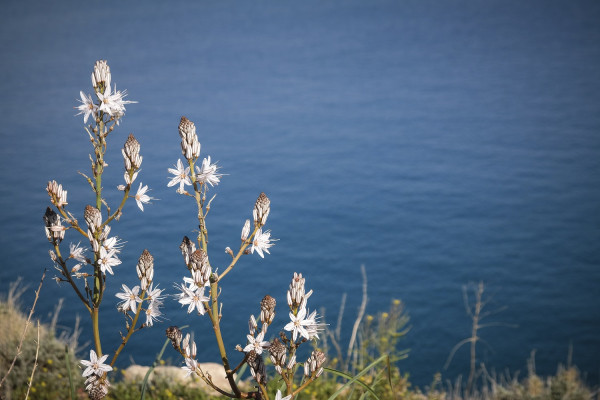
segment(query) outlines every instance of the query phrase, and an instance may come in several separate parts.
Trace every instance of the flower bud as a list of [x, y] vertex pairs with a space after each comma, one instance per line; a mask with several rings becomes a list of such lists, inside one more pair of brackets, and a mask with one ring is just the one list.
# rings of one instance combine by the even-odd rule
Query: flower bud
[[67, 201], [67, 191], [63, 189], [61, 184], [59, 184], [54, 180], [48, 182], [46, 189], [51, 199], [52, 204], [59, 208], [63, 206], [68, 204]]
[[104, 93], [105, 89], [110, 86], [111, 82], [111, 76], [110, 69], [108, 65], [106, 60], [98, 60], [95, 64], [93, 73], [92, 74], [92, 85], [97, 92]]
[[313, 373], [316, 374], [316, 377], [320, 376], [323, 371], [323, 366], [326, 360], [326, 357], [324, 353], [318, 350], [313, 350], [311, 357], [309, 357], [304, 366], [306, 377], [311, 376]]
[[132, 169], [136, 170], [140, 168], [142, 161], [142, 156], [139, 155], [140, 149], [140, 144], [131, 133], [123, 146], [122, 152], [124, 159], [125, 165], [125, 169], [128, 171]]
[[84, 212], [84, 218], [87, 224], [90, 231], [93, 232], [102, 225], [102, 216], [100, 210], [90, 205], [86, 205]]
[[271, 323], [275, 315], [276, 299], [270, 296], [271, 295], [267, 295], [262, 299], [261, 303], [261, 313], [260, 318], [262, 323], [267, 325]]
[[250, 229], [250, 220], [246, 219], [248, 220], [246, 220], [241, 233], [241, 239], [242, 241], [246, 241], [249, 235]]
[[264, 361], [261, 355], [257, 354], [255, 350], [251, 350], [251, 351], [247, 353], [247, 362], [250, 367], [251, 373], [252, 375], [259, 384], [266, 384], [266, 371]]
[[186, 159], [191, 160], [199, 157], [200, 153], [200, 144], [197, 137], [195, 124], [184, 116], [182, 116], [180, 121], [179, 128], [179, 133], [182, 140], [181, 144], [182, 152]]
[[262, 192], [257, 199], [255, 205], [253, 212], [254, 221], [255, 225], [264, 226], [266, 222], [268, 216], [270, 212], [270, 201], [264, 192]]
[[279, 366], [284, 366], [285, 364], [287, 351], [285, 346], [279, 339], [275, 338], [271, 343], [269, 347], [270, 358], [274, 365]]
[[201, 249], [198, 249], [193, 252], [190, 257], [190, 262], [189, 267], [192, 271], [194, 278], [198, 285], [200, 287], [204, 286], [209, 280], [211, 272], [207, 254]]
[[153, 266], [154, 259], [152, 255], [145, 249], [141, 255], [138, 261], [136, 268], [138, 276], [141, 282], [141, 289], [145, 291], [152, 282], [153, 276]]

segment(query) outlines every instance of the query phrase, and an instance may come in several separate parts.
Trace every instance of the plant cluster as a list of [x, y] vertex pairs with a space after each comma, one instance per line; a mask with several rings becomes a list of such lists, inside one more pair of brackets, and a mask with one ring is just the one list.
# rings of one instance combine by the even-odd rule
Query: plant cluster
[[[110, 139], [124, 116], [127, 104], [136, 103], [125, 99], [127, 92], [116, 90], [107, 61], [96, 61], [91, 77], [94, 96], [80, 92], [80, 105], [76, 107], [83, 119], [93, 150], [90, 175], [81, 174], [88, 183], [95, 200], [83, 210], [84, 225], [80, 224], [68, 202], [66, 189], [54, 179], [46, 187], [53, 207], [48, 207], [43, 217], [47, 238], [51, 244], [50, 256], [58, 273], [54, 280], [69, 285], [89, 314], [92, 326], [94, 348], [89, 350], [89, 360], [81, 360], [86, 391], [91, 399], [105, 398], [110, 388], [108, 376], [120, 354], [135, 332], [154, 325], [162, 315], [161, 308], [166, 296], [154, 283], [154, 258], [148, 250], [143, 250], [136, 267], [139, 283], [131, 287], [124, 283], [115, 283], [113, 277], [121, 262], [119, 255], [124, 249], [124, 242], [116, 236], [111, 236], [111, 224], [123, 217], [127, 200], [134, 199], [140, 210], [154, 199], [148, 195], [149, 187], [140, 182], [135, 195], [132, 190], [140, 172], [142, 161], [140, 142], [130, 133], [121, 150], [124, 162], [123, 182], [115, 186], [122, 194], [119, 204], [110, 204], [104, 194], [103, 173], [108, 164], [104, 161]], [[177, 186], [177, 193], [193, 199], [197, 206], [198, 234], [194, 241], [185, 236], [180, 246], [184, 261], [189, 273], [177, 287], [178, 291], [173, 297], [191, 313], [210, 318], [229, 388], [222, 388], [215, 385], [196, 360], [196, 345], [189, 334], [184, 335], [178, 327], [167, 328], [167, 335], [184, 359], [183, 369], [190, 375], [197, 375], [218, 392], [232, 398], [269, 399], [263, 354], [269, 353], [277, 373], [285, 384], [285, 399], [294, 398], [322, 374], [326, 356], [316, 349], [303, 364], [304, 374], [300, 385], [294, 383], [299, 365], [297, 349], [304, 343], [318, 339], [323, 326], [316, 311], [309, 312], [307, 302], [313, 291], [305, 291], [305, 277], [295, 272], [289, 288], [287, 298], [290, 319], [277, 338], [270, 342], [264, 339], [275, 314], [276, 300], [267, 294], [260, 303], [260, 330], [256, 318], [251, 316], [245, 346], [238, 345], [237, 350], [243, 354], [237, 368], [231, 366], [220, 325], [222, 305], [219, 300], [222, 280], [230, 273], [242, 256], [255, 252], [263, 259], [275, 242], [269, 230], [263, 230], [270, 212], [270, 200], [264, 193], [260, 194], [254, 206], [252, 219], [243, 224], [239, 249], [235, 252], [228, 247], [226, 251], [232, 258], [230, 264], [219, 273], [210, 263], [206, 220], [213, 198], [207, 198], [208, 190], [219, 184], [222, 176], [216, 163], [211, 163], [211, 157], [200, 158], [201, 145], [193, 122], [182, 116], [178, 127], [184, 161], [178, 159], [174, 168], [167, 169], [173, 175], [167, 186]], [[121, 333], [121, 343], [110, 343], [113, 352], [104, 352], [100, 328], [100, 308], [108, 284], [120, 284], [118, 311], [124, 315], [125, 334]], [[234, 372], [247, 363], [257, 384], [256, 390], [241, 391], [234, 378]], [[62, 244], [68, 230], [80, 235], [79, 241], [70, 243], [68, 253]], [[281, 399], [283, 394], [278, 390], [274, 398]], [[89, 248], [82, 246], [81, 241], [89, 243]]]

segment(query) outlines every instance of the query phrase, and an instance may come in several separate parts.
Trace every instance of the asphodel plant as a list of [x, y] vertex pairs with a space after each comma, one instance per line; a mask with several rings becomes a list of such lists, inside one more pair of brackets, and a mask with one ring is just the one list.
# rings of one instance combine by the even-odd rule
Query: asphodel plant
[[[305, 291], [305, 277], [295, 272], [286, 294], [290, 320], [278, 332], [271, 335], [269, 329], [274, 319], [276, 302], [274, 297], [266, 294], [260, 302], [260, 314], [250, 316], [244, 345], [237, 345], [235, 349], [227, 349], [221, 327], [222, 305], [219, 299], [224, 278], [231, 273], [243, 256], [256, 253], [263, 259], [276, 240], [265, 227], [270, 211], [270, 199], [261, 192], [254, 204], [251, 218], [243, 222], [239, 246], [235, 252], [229, 246], [225, 250], [231, 257], [229, 264], [222, 267], [222, 273], [212, 266], [209, 258], [207, 218], [214, 196], [209, 199], [208, 192], [219, 184], [222, 176], [217, 165], [208, 157], [200, 159], [201, 147], [194, 122], [182, 116], [178, 128], [184, 162], [178, 158], [176, 165], [168, 170], [172, 175], [168, 187], [177, 186], [176, 192], [193, 200], [197, 207], [197, 235], [193, 240], [185, 235], [180, 247], [187, 274], [176, 288], [175, 300], [187, 307], [188, 314], [195, 314], [210, 320], [228, 386], [220, 388], [197, 360], [197, 347], [189, 332], [185, 334], [175, 325], [165, 330], [175, 349], [183, 356], [182, 369], [189, 375], [196, 375], [216, 391], [231, 398], [270, 399], [267, 389], [267, 373], [264, 358], [268, 352], [285, 396], [278, 389], [273, 399], [292, 399], [322, 374], [326, 357], [320, 350], [313, 350], [304, 363], [299, 362], [301, 356], [298, 350], [304, 343], [317, 341], [324, 325], [315, 311], [310, 312], [307, 303], [312, 291]], [[112, 87], [110, 70], [106, 61], [97, 61], [92, 72], [93, 96], [80, 92], [79, 115], [83, 115], [85, 127], [93, 149], [90, 155], [91, 171], [89, 175], [81, 173], [92, 191], [92, 203], [82, 207], [84, 225], [79, 222], [67, 201], [67, 191], [54, 180], [48, 183], [47, 190], [54, 208], [48, 207], [44, 216], [47, 237], [53, 248], [49, 253], [57, 271], [56, 281], [70, 286], [89, 314], [93, 333], [93, 347], [90, 351], [90, 359], [81, 361], [87, 393], [91, 399], [102, 399], [109, 391], [108, 375], [125, 346], [136, 331], [153, 325], [161, 315], [160, 308], [164, 300], [163, 290], [154, 286], [154, 258], [147, 249], [143, 251], [135, 268], [140, 282], [131, 288], [121, 282], [121, 290], [116, 296], [121, 300], [116, 309], [124, 315], [125, 332], [117, 343], [102, 343], [99, 312], [107, 284], [114, 284], [115, 271], [122, 267], [118, 254], [125, 248], [122, 240], [110, 234], [112, 222], [122, 217], [127, 200], [133, 198], [141, 210], [153, 199], [147, 195], [148, 187], [140, 183], [134, 196], [131, 191], [141, 169], [140, 143], [130, 133], [121, 150], [124, 161], [124, 181], [115, 186], [123, 194], [119, 204], [110, 204], [103, 195], [103, 174], [108, 143], [125, 112], [125, 105], [135, 102], [124, 100], [127, 92]], [[254, 388], [242, 390], [236, 381], [235, 375], [244, 364], [248, 365], [255, 384]], [[67, 252], [60, 247], [68, 231], [80, 236], [78, 241], [72, 241]], [[236, 361], [228, 350], [236, 350]], [[112, 350], [104, 354], [103, 345]], [[89, 250], [80, 243], [89, 243]], [[245, 336], [235, 332], [232, 337]]]

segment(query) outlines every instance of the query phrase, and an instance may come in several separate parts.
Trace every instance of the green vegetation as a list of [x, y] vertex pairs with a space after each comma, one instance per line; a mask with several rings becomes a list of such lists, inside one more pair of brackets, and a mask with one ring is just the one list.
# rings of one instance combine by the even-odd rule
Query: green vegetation
[[[373, 315], [364, 315], [358, 325], [356, 345], [352, 348], [348, 360], [342, 353], [340, 343], [335, 343], [335, 332], [329, 334], [329, 366], [322, 376], [296, 398], [303, 400], [336, 398], [340, 399], [427, 400], [575, 400], [599, 399], [599, 395], [584, 384], [576, 367], [559, 367], [557, 373], [549, 377], [537, 376], [532, 360], [526, 377], [522, 379], [510, 379], [485, 375], [477, 388], [466, 394], [466, 389], [459, 383], [452, 385], [443, 383], [442, 376], [436, 375], [430, 388], [423, 390], [411, 386], [408, 375], [401, 373], [397, 366], [398, 361], [406, 357], [408, 352], [399, 349], [402, 337], [406, 334], [408, 319], [399, 300], [392, 300], [389, 310]], [[72, 339], [56, 337], [51, 325], [40, 325], [40, 342], [37, 367], [29, 395], [29, 399], [70, 399], [66, 349], [70, 350], [70, 364], [76, 390], [75, 398], [84, 400], [88, 396], [83, 390], [83, 380], [80, 376], [82, 370], [75, 363], [82, 356], [74, 357], [73, 350], [76, 345]], [[0, 324], [2, 331], [0, 338], [0, 380], [4, 377], [9, 366], [13, 359], [27, 319], [13, 299], [0, 302]], [[25, 398], [37, 347], [37, 328], [33, 322], [24, 340], [20, 355], [0, 391], [0, 398], [8, 400]], [[150, 381], [146, 388], [145, 399], [168, 400], [176, 399], [205, 400], [220, 398], [209, 395], [193, 386], [167, 379], [158, 378]], [[142, 381], [133, 383], [121, 380], [112, 384], [108, 399], [137, 400], [141, 398]], [[268, 385], [270, 393], [274, 393], [283, 384], [273, 375]], [[122, 376], [118, 370], [111, 377]], [[351, 385], [345, 385], [351, 379], [356, 379]], [[302, 372], [302, 367], [297, 370], [298, 377]]]

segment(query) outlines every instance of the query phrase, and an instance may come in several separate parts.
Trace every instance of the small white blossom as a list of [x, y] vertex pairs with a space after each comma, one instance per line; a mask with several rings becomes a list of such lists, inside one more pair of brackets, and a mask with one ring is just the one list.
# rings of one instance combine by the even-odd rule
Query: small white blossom
[[87, 367], [82, 374], [83, 377], [86, 377], [92, 374], [101, 375], [105, 372], [112, 371], [112, 367], [103, 363], [107, 359], [108, 355], [106, 354], [99, 358], [94, 350], [90, 350], [90, 361], [84, 360], [79, 361], [81, 364]]
[[142, 302], [138, 295], [140, 288], [138, 285], [130, 289], [124, 284], [122, 284], [123, 292], [116, 293], [116, 297], [124, 301], [118, 304], [118, 309], [126, 313], [129, 309], [135, 313], [137, 308], [137, 303]]
[[190, 170], [189, 166], [184, 169], [183, 164], [179, 158], [177, 162], [176, 168], [169, 168], [168, 172], [174, 175], [174, 176], [170, 181], [167, 186], [171, 187], [179, 183], [178, 192], [183, 192], [185, 185], [191, 186], [191, 181], [189, 175]]
[[195, 290], [190, 289], [184, 285], [181, 285], [180, 288], [182, 292], [180, 293], [178, 302], [184, 305], [188, 305], [188, 313], [190, 313], [196, 309], [197, 309], [199, 314], [204, 315], [205, 311], [204, 305], [202, 303], [210, 300], [210, 298], [204, 295], [204, 288], [198, 288]]
[[153, 321], [159, 319], [157, 318], [163, 314], [159, 311], [159, 307], [161, 303], [159, 302], [150, 302], [147, 309], [146, 310], [146, 323], [144, 323], [148, 326], [152, 326], [153, 325]]
[[124, 178], [125, 182], [127, 185], [131, 185], [134, 182], [138, 175], [140, 171], [141, 170], [136, 170], [130, 178], [129, 171], [125, 171], [124, 174]]
[[241, 233], [241, 240], [244, 241], [248, 238], [250, 230], [250, 220], [248, 219], [246, 220]]
[[222, 174], [217, 173], [218, 168], [217, 163], [211, 164], [211, 157], [209, 156], [206, 158], [204, 158], [201, 167], [196, 167], [197, 175], [197, 180], [203, 183], [207, 183], [213, 186], [217, 185], [220, 181]]
[[93, 115], [95, 120], [98, 109], [98, 105], [94, 104], [90, 95], [87, 95], [80, 91], [81, 100], [77, 100], [83, 103], [75, 108], [80, 111], [77, 115], [84, 114], [84, 123], [87, 123], [88, 118]]
[[150, 203], [150, 200], [157, 200], [145, 194], [148, 190], [148, 185], [142, 186], [142, 185], [141, 181], [140, 184], [136, 194], [134, 197], [137, 203], [137, 204], [141, 211], [144, 211], [143, 204], [147, 204]]
[[104, 247], [100, 247], [100, 257], [98, 261], [101, 270], [105, 275], [107, 271], [112, 275], [114, 274], [112, 268], [114, 266], [121, 264], [121, 262], [116, 255], [116, 251], [112, 249], [109, 253]]
[[249, 343], [242, 351], [247, 352], [254, 350], [258, 354], [262, 354], [263, 350], [271, 344], [267, 341], [263, 341], [265, 332], [261, 331], [255, 338], [251, 335], [247, 335], [247, 340], [248, 338]]
[[[305, 308], [301, 308], [295, 316], [291, 311], [289, 314], [291, 320], [292, 321], [285, 325], [284, 330], [292, 332], [293, 340], [295, 342], [299, 334], [307, 339], [310, 339], [310, 336], [306, 328], [306, 326], [311, 324], [311, 321], [305, 319], [307, 310]], [[314, 320], [312, 322], [314, 325]]]
[[70, 245], [70, 255], [69, 257], [74, 259], [82, 263], [86, 263], [87, 261], [85, 256], [84, 253], [87, 249], [82, 247], [80, 247], [80, 242], [76, 245], [72, 243]]
[[275, 244], [270, 242], [278, 239], [270, 239], [271, 231], [269, 230], [263, 232], [261, 227], [257, 231], [254, 237], [251, 249], [252, 254], [256, 250], [260, 257], [264, 258], [263, 251], [270, 254], [268, 249]]
[[110, 85], [108, 85], [103, 93], [98, 92], [96, 93], [100, 102], [100, 106], [98, 111], [102, 111], [113, 117], [119, 118], [122, 117], [125, 111], [125, 104], [137, 103], [137, 101], [125, 101], [123, 98], [127, 96], [126, 89], [122, 92], [116, 90], [116, 84], [114, 88], [114, 93], [112, 93]]
[[154, 288], [152, 283], [147, 290], [146, 292], [146, 296], [145, 300], [148, 301], [151, 305], [152, 308], [152, 304], [159, 306], [163, 304], [163, 296], [161, 296], [163, 289], [158, 289], [158, 287]]

